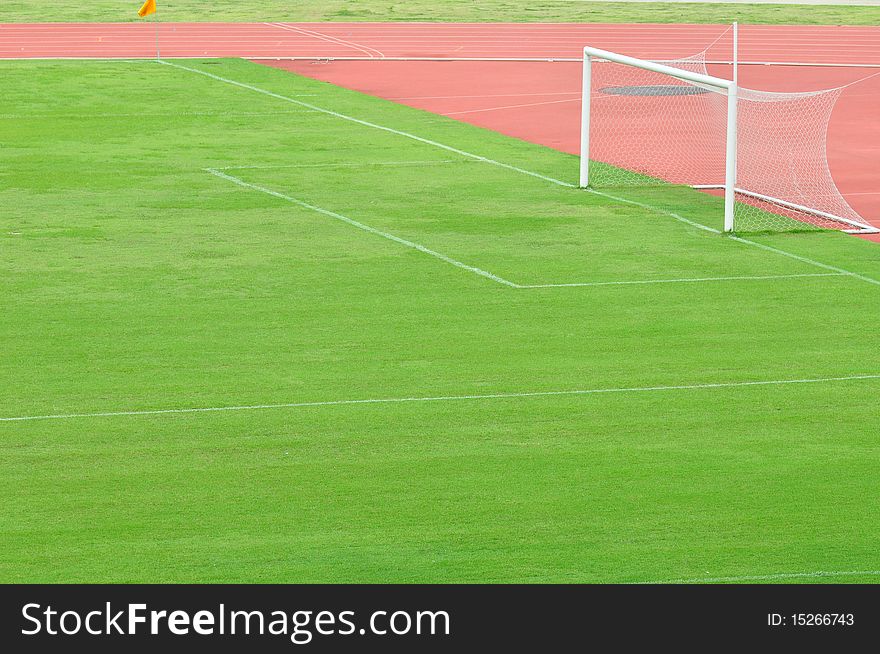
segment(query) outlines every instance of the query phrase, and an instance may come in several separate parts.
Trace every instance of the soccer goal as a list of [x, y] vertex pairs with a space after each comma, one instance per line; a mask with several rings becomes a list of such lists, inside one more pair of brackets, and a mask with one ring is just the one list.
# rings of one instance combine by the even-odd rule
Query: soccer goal
[[683, 185], [724, 196], [723, 228], [724, 232], [783, 231], [814, 229], [837, 229], [853, 233], [880, 233], [847, 203], [833, 181], [826, 156], [826, 134], [833, 107], [843, 88], [801, 93], [771, 93], [739, 87], [735, 81], [709, 75], [704, 54], [673, 61], [653, 62], [589, 47], [584, 48], [581, 140], [580, 187], [600, 189], [624, 186]]

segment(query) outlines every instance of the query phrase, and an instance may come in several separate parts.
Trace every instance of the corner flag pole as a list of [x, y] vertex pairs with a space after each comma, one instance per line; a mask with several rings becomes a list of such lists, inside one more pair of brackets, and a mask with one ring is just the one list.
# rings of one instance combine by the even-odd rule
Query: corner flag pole
[[161, 63], [161, 58], [159, 34], [159, 24], [158, 9], [156, 0], [146, 0], [137, 13], [140, 18], [146, 18], [151, 14], [155, 14], [154, 18], [156, 43], [156, 60]]

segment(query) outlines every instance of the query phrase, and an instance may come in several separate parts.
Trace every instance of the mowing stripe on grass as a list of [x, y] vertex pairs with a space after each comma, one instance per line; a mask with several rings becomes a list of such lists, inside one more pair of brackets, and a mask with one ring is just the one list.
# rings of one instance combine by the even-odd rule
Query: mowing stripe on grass
[[315, 111], [357, 124], [400, 136], [482, 162], [487, 163], [568, 188], [577, 188], [577, 186], [554, 178], [472, 153], [429, 139], [410, 133], [374, 123], [305, 102], [251, 85], [219, 76], [211, 73], [168, 61], [162, 60], [161, 64], [202, 75], [212, 79], [281, 100], [309, 108]]
[[[496, 166], [567, 188], [576, 189], [577, 185], [472, 153], [423, 137], [344, 114], [283, 95], [252, 85], [172, 62], [163, 60], [158, 63], [197, 74], [228, 84], [311, 109], [315, 111], [357, 124], [397, 135], [469, 158]], [[737, 242], [753, 246], [824, 269], [832, 270], [875, 285], [880, 285], [880, 281], [850, 271], [825, 264], [769, 246], [765, 246], [750, 240], [736, 237]], [[718, 230], [695, 222], [673, 212], [591, 189], [585, 189], [592, 193], [615, 201], [640, 207], [652, 212], [668, 216], [697, 228], [715, 233], [722, 233]]]
[[138, 410], [0, 417], [0, 422], [15, 422], [85, 418], [177, 414], [280, 409], [375, 404], [373, 405], [389, 404], [523, 398], [596, 395], [607, 394], [661, 392], [697, 390], [828, 383], [867, 380], [880, 380], [880, 374], [862, 374], [848, 376], [774, 380], [706, 383], [698, 384], [600, 388], [592, 389], [461, 395], [339, 400], [250, 405], [144, 410]]
[[580, 98], [571, 98], [567, 99], [537, 102], [524, 104], [506, 105], [478, 109], [464, 110], [451, 112], [440, 114], [444, 116], [454, 116], [468, 114], [479, 113], [504, 110], [516, 108], [521, 108], [564, 103], [580, 101]]
[[258, 185], [252, 184], [218, 170], [210, 168], [206, 171], [211, 174], [240, 186], [261, 192], [333, 218], [339, 220], [364, 231], [376, 235], [437, 258], [445, 262], [496, 282], [511, 287], [517, 287], [516, 284], [491, 273], [464, 263], [414, 242], [374, 228], [342, 215]]
[[307, 113], [314, 113], [310, 110], [289, 110], [282, 112], [156, 112], [101, 113], [81, 113], [45, 114], [0, 114], [0, 119], [9, 120], [24, 120], [29, 119], [40, 120], [53, 119], [75, 120], [109, 118], [123, 118], [127, 117], [148, 118], [206, 117], [244, 117], [290, 115], [299, 115]]
[[734, 576], [723, 577], [679, 579], [642, 582], [634, 582], [638, 584], [685, 584], [708, 583], [734, 583], [758, 581], [768, 581], [792, 579], [803, 579], [828, 578], [854, 576], [880, 576], [880, 570], [865, 570], [861, 571], [824, 571], [789, 573], [782, 573], [762, 575]]
[[405, 167], [418, 167], [456, 163], [472, 163], [468, 160], [459, 160], [447, 159], [445, 160], [421, 160], [399, 161], [378, 161], [334, 163], [296, 164], [258, 165], [247, 165], [216, 167], [212, 169], [222, 171], [229, 170], [262, 169], [287, 169], [310, 168], [368, 168], [376, 166]]

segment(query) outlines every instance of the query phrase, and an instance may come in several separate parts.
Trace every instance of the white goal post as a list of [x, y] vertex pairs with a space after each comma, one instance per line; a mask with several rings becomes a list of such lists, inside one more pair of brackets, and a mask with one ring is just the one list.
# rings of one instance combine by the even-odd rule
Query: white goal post
[[[770, 93], [740, 88], [737, 82], [709, 75], [703, 56], [668, 62], [654, 62], [590, 47], [584, 47], [580, 155], [580, 187], [602, 187], [591, 167], [591, 153], [606, 174], [691, 186], [697, 189], [724, 191], [723, 232], [741, 231], [746, 217], [764, 230], [777, 218], [789, 228], [831, 228], [856, 233], [880, 232], [855, 212], [835, 186], [827, 162], [824, 142], [831, 111], [842, 89], [803, 93]], [[604, 66], [601, 80], [596, 77], [596, 65]], [[603, 72], [610, 66], [616, 66], [614, 74]], [[605, 141], [596, 144], [597, 135]]]

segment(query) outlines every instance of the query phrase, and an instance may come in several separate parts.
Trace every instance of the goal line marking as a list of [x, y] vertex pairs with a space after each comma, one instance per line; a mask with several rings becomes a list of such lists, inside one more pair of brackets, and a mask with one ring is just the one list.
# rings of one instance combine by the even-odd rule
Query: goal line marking
[[[353, 123], [399, 136], [453, 153], [567, 188], [578, 188], [578, 186], [555, 178], [453, 147], [427, 138], [351, 116], [248, 84], [169, 61], [161, 60], [160, 64], [169, 66], [197, 74], [228, 84], [300, 106]], [[875, 285], [880, 285], [878, 280], [775, 248], [742, 238], [732, 237], [738, 242], [754, 246], [804, 263], [850, 276]], [[720, 234], [719, 230], [697, 223], [673, 212], [591, 189], [584, 190], [616, 201], [641, 207], [658, 214], [665, 215], [700, 229]]]
[[0, 119], [16, 120], [29, 119], [43, 120], [47, 119], [62, 120], [81, 120], [111, 118], [140, 117], [147, 118], [182, 117], [246, 117], [292, 115], [301, 115], [305, 113], [315, 113], [310, 110], [289, 110], [282, 112], [226, 112], [206, 111], [162, 112], [134, 112], [112, 113], [63, 113], [53, 114], [49, 113], [37, 114], [5, 113], [0, 115]]
[[861, 571], [826, 571], [783, 573], [760, 575], [732, 576], [707, 578], [689, 578], [655, 581], [633, 582], [628, 583], [655, 585], [653, 584], [685, 584], [708, 583], [731, 583], [793, 579], [804, 579], [827, 578], [854, 576], [880, 576], [880, 570], [863, 570]]
[[[203, 169], [214, 176], [244, 188], [263, 193], [346, 223], [357, 228], [436, 258], [449, 264], [508, 287], [516, 289], [531, 289], [658, 284], [761, 280], [845, 276], [840, 272], [812, 273], [768, 275], [737, 276], [635, 280], [617, 280], [593, 282], [546, 284], [519, 284], [477, 267], [467, 264], [452, 257], [415, 242], [378, 229], [338, 213], [256, 184], [250, 183], [223, 171], [236, 169], [236, 167], [228, 167], [224, 169], [210, 168]], [[247, 169], [247, 165], [238, 168]]]
[[447, 402], [477, 400], [528, 398], [537, 397], [584, 396], [592, 395], [663, 392], [773, 386], [815, 384], [867, 380], [880, 380], [880, 374], [863, 374], [846, 376], [754, 381], [726, 382], [696, 384], [598, 388], [590, 389], [459, 395], [337, 400], [250, 405], [144, 410], [137, 410], [0, 417], [0, 422], [16, 422], [83, 418], [180, 414], [301, 408], [355, 405], [375, 405], [432, 402]]

